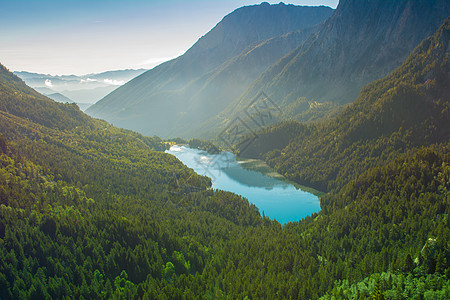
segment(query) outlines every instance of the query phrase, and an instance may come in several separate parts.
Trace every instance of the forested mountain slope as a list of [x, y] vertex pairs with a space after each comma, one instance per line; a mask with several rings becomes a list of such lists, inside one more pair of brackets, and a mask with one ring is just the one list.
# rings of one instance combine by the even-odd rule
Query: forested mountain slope
[[435, 34], [421, 43], [400, 67], [384, 78], [368, 85], [363, 88], [357, 100], [335, 118], [329, 121], [307, 126], [294, 122], [278, 125], [258, 133], [259, 139], [240, 155], [248, 157], [265, 157], [268, 163], [291, 179], [324, 191], [341, 188], [344, 184], [356, 178], [363, 172], [375, 166], [382, 165], [401, 154], [409, 151], [413, 152], [419, 147], [448, 142], [450, 137], [450, 122], [449, 111], [450, 101], [449, 50], [450, 22], [448, 18]]
[[[173, 273], [202, 271], [214, 243], [219, 243], [224, 237], [214, 238], [216, 230], [208, 230], [211, 244], [202, 238], [202, 245], [194, 236], [208, 229], [204, 222], [213, 222], [229, 228], [234, 233], [235, 224], [261, 222], [259, 214], [247, 202], [232, 194], [207, 190], [211, 183], [209, 178], [199, 176], [172, 156], [158, 151], [166, 148], [159, 138], [149, 138], [133, 132], [116, 128], [103, 121], [95, 120], [82, 113], [76, 105], [57, 103], [37, 93], [1, 65], [0, 70], [0, 171], [0, 299], [37, 298], [62, 298], [66, 296], [77, 298], [110, 298], [114, 292], [119, 296], [125, 288], [132, 294], [137, 294], [137, 284], [151, 278], [164, 283]], [[186, 197], [191, 190], [197, 191], [195, 200], [203, 202], [194, 212], [185, 211], [179, 206], [188, 206], [192, 199]], [[218, 217], [208, 217], [206, 210], [216, 211]], [[168, 274], [164, 273], [164, 265], [170, 260]], [[239, 211], [249, 213], [239, 221]], [[219, 210], [217, 201], [225, 201]]]
[[[187, 134], [188, 130], [220, 112], [237, 97], [268, 67], [300, 44], [313, 31], [312, 27], [322, 22], [332, 14], [333, 10], [328, 7], [303, 7], [283, 4], [271, 5], [264, 3], [260, 5], [241, 7], [228, 15], [180, 57], [162, 64], [138, 77], [116, 90], [87, 110], [88, 114], [101, 118], [120, 126], [138, 131], [144, 134], [175, 137]], [[286, 34], [301, 30], [293, 35]]]

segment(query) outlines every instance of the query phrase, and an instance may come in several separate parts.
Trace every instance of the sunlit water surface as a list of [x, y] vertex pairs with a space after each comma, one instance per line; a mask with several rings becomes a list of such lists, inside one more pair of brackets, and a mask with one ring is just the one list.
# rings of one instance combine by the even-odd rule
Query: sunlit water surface
[[267, 176], [260, 172], [243, 168], [241, 162], [237, 161], [233, 154], [229, 152], [223, 152], [219, 154], [209, 154], [204, 151], [183, 146], [176, 145], [165, 151], [174, 155], [186, 165], [195, 170], [198, 174], [205, 175], [211, 178], [213, 183], [212, 188], [219, 189], [232, 192], [243, 196], [258, 207], [261, 214], [263, 213], [272, 220], [275, 219], [282, 224], [293, 221], [297, 221], [308, 215], [320, 211], [320, 206], [318, 197], [312, 194], [297, 188], [293, 185], [285, 181], [273, 177]]

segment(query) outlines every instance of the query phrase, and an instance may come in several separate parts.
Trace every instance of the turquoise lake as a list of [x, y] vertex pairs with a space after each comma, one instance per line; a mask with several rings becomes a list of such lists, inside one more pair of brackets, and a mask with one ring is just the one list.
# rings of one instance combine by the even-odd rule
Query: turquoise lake
[[319, 198], [315, 195], [297, 188], [292, 184], [284, 180], [270, 176], [243, 166], [252, 165], [242, 161], [238, 161], [232, 153], [228, 152], [223, 152], [219, 154], [210, 154], [204, 151], [183, 146], [174, 145], [166, 152], [174, 155], [186, 165], [195, 170], [198, 174], [207, 176], [211, 178], [213, 183], [212, 188], [228, 191], [241, 195], [257, 206], [261, 214], [264, 212], [265, 216], [282, 224], [289, 222], [300, 220], [306, 216], [320, 211], [320, 203]]

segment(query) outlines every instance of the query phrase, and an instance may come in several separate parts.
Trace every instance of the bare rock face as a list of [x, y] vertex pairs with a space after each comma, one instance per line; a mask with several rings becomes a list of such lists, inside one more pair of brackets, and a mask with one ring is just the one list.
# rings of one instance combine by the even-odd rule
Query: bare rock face
[[263, 90], [281, 103], [294, 101], [301, 96], [320, 101], [335, 101], [341, 103], [347, 103], [355, 100], [361, 88], [366, 84], [383, 77], [400, 65], [423, 39], [435, 32], [450, 13], [450, 2], [443, 0], [341, 0], [333, 16], [328, 19], [319, 31], [281, 61], [261, 76], [259, 83], [246, 93], [245, 97], [250, 98]]

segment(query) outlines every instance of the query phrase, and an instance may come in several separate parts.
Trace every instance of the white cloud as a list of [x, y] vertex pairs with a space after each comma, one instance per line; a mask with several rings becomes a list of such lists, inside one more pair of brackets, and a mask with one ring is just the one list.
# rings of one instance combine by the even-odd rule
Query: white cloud
[[118, 80], [108, 79], [104, 79], [103, 82], [110, 85], [115, 85], [119, 86], [124, 84], [126, 82], [123, 80]]
[[95, 82], [104, 83], [110, 85], [119, 86], [124, 84], [125, 82], [124, 80], [120, 80], [108, 79], [108, 78], [100, 80], [96, 79], [88, 78], [86, 79], [82, 79], [81, 78], [80, 83], [84, 83]]
[[45, 86], [49, 87], [49, 88], [53, 87], [52, 83], [50, 79], [46, 79], [45, 82]]
[[85, 79], [81, 79], [80, 82], [80, 83], [91, 82], [98, 82], [98, 80], [89, 78]]

